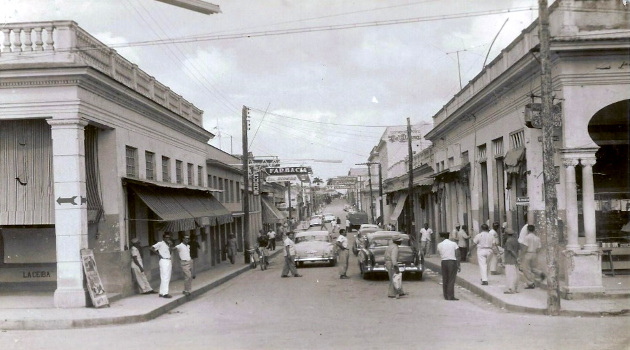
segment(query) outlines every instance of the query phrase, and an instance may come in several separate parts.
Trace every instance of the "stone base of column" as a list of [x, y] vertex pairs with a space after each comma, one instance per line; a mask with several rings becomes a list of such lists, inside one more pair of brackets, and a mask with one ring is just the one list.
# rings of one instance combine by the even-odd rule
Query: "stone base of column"
[[562, 254], [565, 261], [566, 275], [566, 285], [561, 287], [561, 297], [568, 300], [589, 295], [600, 295], [605, 292], [602, 281], [601, 258], [601, 253], [598, 251], [583, 251], [564, 250]]
[[83, 289], [57, 289], [54, 293], [54, 304], [56, 308], [82, 308], [88, 306], [88, 301], [89, 295], [87, 291]]

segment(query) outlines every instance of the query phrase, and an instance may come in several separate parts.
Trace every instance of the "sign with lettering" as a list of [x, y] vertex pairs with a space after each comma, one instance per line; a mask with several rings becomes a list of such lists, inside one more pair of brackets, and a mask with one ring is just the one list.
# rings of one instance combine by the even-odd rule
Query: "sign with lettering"
[[93, 251], [90, 249], [81, 249], [81, 256], [88, 289], [91, 300], [94, 307], [98, 308], [109, 305], [108, 299], [100, 278], [95, 261]]
[[267, 167], [269, 168], [265, 168], [266, 173], [270, 175], [289, 175], [308, 174], [312, 173], [312, 171], [311, 167]]
[[529, 205], [529, 197], [517, 197], [516, 200], [516, 205], [527, 206]]
[[266, 182], [271, 183], [295, 182], [299, 182], [300, 180], [298, 176], [298, 175], [293, 174], [295, 175], [282, 175], [268, 176], [265, 178]]
[[[407, 142], [408, 140], [408, 135], [406, 131], [400, 131], [398, 132], [393, 132], [387, 135], [388, 141], [391, 142]], [[412, 130], [411, 139], [412, 140], [417, 141], [422, 140], [422, 136], [419, 134], [414, 135], [414, 133]]]
[[252, 183], [253, 195], [255, 195], [255, 196], [260, 194], [260, 171], [254, 171], [253, 175], [252, 176]]

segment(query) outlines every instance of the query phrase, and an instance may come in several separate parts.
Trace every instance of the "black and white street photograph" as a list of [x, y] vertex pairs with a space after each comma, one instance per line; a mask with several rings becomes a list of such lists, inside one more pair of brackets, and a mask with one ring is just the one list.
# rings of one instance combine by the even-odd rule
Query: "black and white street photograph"
[[630, 2], [619, 0], [0, 0], [0, 348], [8, 350], [215, 349], [220, 350], [473, 349], [630, 350]]

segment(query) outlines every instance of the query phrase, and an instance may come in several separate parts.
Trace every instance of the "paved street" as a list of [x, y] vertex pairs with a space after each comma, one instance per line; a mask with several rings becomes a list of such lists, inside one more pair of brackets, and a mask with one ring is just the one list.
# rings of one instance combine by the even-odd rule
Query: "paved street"
[[[131, 325], [55, 331], [7, 331], [0, 333], [0, 346], [4, 349], [112, 349], [112, 347], [130, 349], [348, 349], [374, 349], [386, 347], [392, 349], [500, 349], [627, 349], [630, 320], [626, 317], [586, 318], [552, 317], [512, 313], [497, 308], [465, 290], [457, 289], [461, 301], [443, 301], [439, 275], [428, 271], [422, 281], [405, 281], [404, 287], [410, 295], [399, 300], [387, 299], [387, 278], [365, 281], [360, 278], [356, 258], [351, 255], [348, 281], [338, 279], [337, 267], [309, 266], [300, 269], [303, 278], [280, 278], [282, 258], [278, 254], [267, 271], [251, 270], [171, 312], [152, 321]], [[343, 212], [332, 211], [344, 219]]]

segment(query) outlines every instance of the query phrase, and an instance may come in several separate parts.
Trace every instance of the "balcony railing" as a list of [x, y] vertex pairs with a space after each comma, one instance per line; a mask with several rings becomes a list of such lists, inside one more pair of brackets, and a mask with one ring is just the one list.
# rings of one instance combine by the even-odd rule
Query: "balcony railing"
[[9, 23], [3, 26], [0, 30], [2, 37], [0, 41], [0, 66], [5, 67], [15, 66], [23, 67], [31, 65], [69, 66], [89, 66], [95, 69], [148, 98], [197, 125], [202, 126], [202, 111], [148, 74], [85, 31], [72, 21], [53, 21], [51, 22]]

